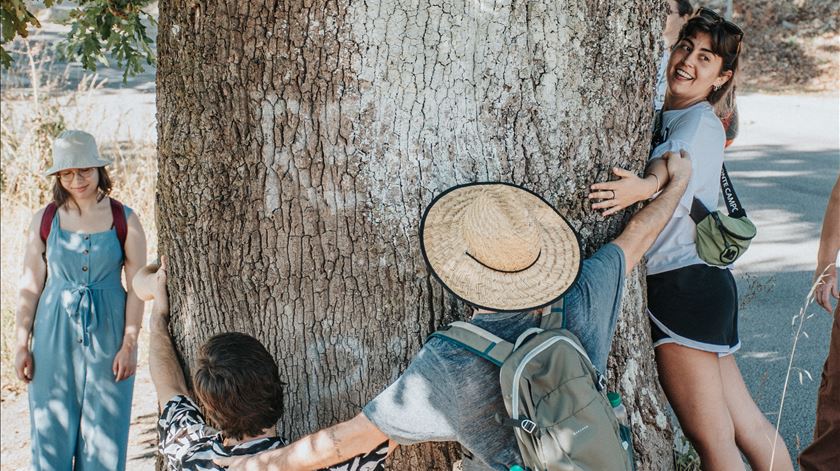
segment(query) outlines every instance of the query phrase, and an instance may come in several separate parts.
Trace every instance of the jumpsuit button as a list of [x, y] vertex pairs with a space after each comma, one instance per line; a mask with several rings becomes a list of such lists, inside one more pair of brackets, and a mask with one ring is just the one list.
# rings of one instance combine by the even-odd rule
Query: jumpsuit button
[[82, 269], [83, 272], [85, 272], [89, 269], [88, 268], [87, 266], [83, 266]]
[[77, 338], [77, 342], [80, 343], [82, 343], [83, 339], [82, 341], [82, 338]]
[[84, 238], [84, 240], [89, 240], [89, 235], [86, 235]]
[[89, 251], [90, 250], [85, 249], [83, 252], [84, 255], [88, 255]]

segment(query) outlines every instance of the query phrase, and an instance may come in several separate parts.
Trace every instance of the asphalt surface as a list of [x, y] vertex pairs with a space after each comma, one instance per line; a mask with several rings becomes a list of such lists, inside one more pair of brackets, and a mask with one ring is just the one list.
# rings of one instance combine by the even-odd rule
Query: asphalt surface
[[[742, 347], [737, 356], [745, 381], [761, 409], [774, 424], [777, 420], [799, 321], [794, 319], [804, 304], [811, 285], [821, 225], [830, 191], [840, 172], [840, 107], [837, 95], [797, 96], [744, 95], [739, 97], [740, 133], [734, 144], [727, 150], [727, 167], [743, 205], [758, 228], [758, 234], [748, 252], [736, 264], [735, 272], [741, 304], [739, 323]], [[780, 430], [793, 456], [811, 442], [815, 418], [816, 394], [823, 363], [827, 354], [832, 317], [814, 303], [808, 307], [797, 342], [782, 410]]]

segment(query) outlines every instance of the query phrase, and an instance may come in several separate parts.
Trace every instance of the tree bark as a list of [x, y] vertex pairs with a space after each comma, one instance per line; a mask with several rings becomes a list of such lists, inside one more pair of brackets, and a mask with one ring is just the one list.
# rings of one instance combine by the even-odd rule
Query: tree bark
[[[588, 254], [617, 234], [624, 222], [620, 216], [606, 220], [592, 212], [584, 196], [590, 183], [608, 178], [613, 165], [640, 170], [647, 156], [658, 45], [661, 5], [654, 0], [588, 1], [389, 0], [256, 2], [245, 0], [211, 2], [167, 0], [160, 2], [157, 91], [159, 148], [158, 217], [160, 246], [169, 259], [174, 336], [185, 365], [191, 365], [201, 343], [222, 331], [242, 331], [258, 337], [276, 357], [286, 386], [286, 412], [279, 429], [289, 439], [351, 417], [400, 374], [433, 329], [466, 313], [430, 278], [419, 253], [418, 226], [422, 211], [435, 195], [454, 184], [482, 180], [507, 180], [535, 190], [557, 204], [579, 231]], [[629, 278], [610, 372], [632, 413], [640, 469], [668, 469], [671, 461], [670, 434], [653, 367], [639, 271]], [[406, 449], [393, 461], [393, 469], [447, 469], [458, 455], [456, 448], [430, 445]]]

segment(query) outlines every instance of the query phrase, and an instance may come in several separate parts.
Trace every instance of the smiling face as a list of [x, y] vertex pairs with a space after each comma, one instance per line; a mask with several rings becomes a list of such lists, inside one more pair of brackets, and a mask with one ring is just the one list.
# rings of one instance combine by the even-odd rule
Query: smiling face
[[711, 36], [704, 32], [698, 32], [692, 35], [682, 38], [673, 49], [669, 62], [667, 76], [669, 97], [665, 107], [669, 109], [679, 109], [687, 107], [706, 99], [715, 87], [721, 87], [732, 75], [732, 71], [722, 71], [723, 61], [722, 57], [712, 52]]
[[61, 187], [75, 200], [81, 200], [96, 197], [98, 193], [99, 179], [99, 172], [97, 168], [75, 168], [64, 170], [58, 173], [58, 177]]

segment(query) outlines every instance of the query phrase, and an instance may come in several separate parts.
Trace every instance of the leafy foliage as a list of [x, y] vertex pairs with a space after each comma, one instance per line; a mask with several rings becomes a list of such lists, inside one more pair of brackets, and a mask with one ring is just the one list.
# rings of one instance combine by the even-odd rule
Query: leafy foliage
[[[144, 63], [150, 65], [155, 63], [155, 52], [152, 47], [153, 41], [148, 35], [146, 26], [155, 23], [155, 19], [142, 9], [150, 4], [153, 0], [80, 0], [76, 9], [71, 12], [68, 21], [71, 29], [59, 49], [66, 58], [80, 61], [85, 69], [95, 71], [98, 63], [109, 66], [109, 56], [116, 60], [118, 67], [123, 69], [123, 79], [142, 72]], [[0, 28], [2, 28], [2, 45], [18, 36], [27, 37], [27, 27], [40, 27], [40, 23], [33, 13], [27, 8], [23, 0], [2, 0], [0, 11]], [[0, 61], [5, 68], [12, 63], [12, 57], [0, 45]], [[45, 6], [51, 7], [62, 0], [46, 0]]]

